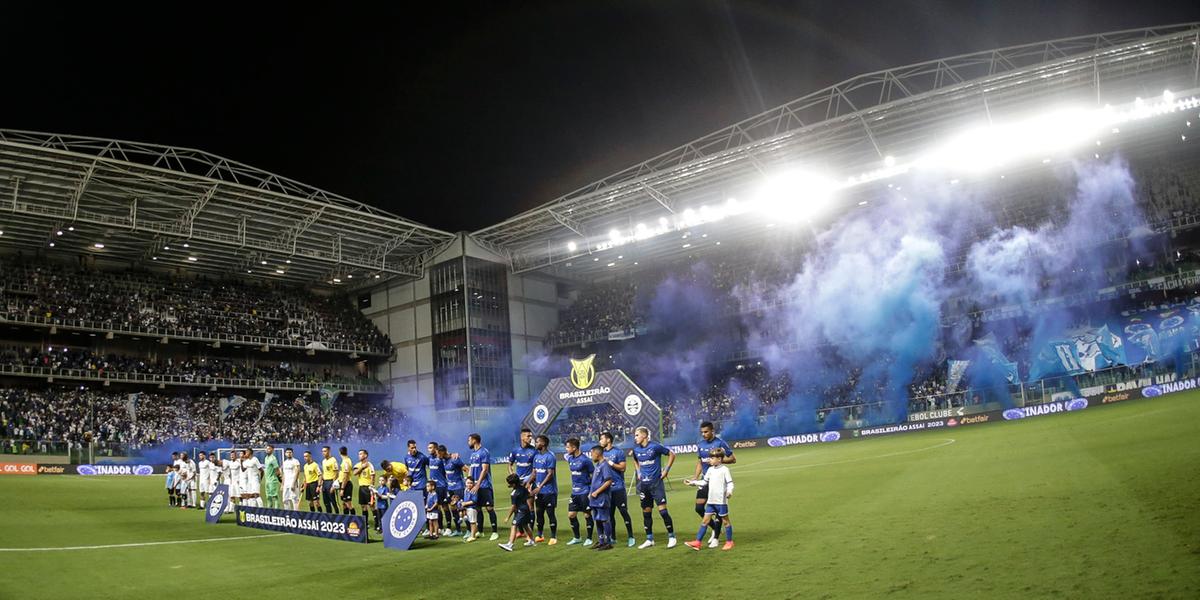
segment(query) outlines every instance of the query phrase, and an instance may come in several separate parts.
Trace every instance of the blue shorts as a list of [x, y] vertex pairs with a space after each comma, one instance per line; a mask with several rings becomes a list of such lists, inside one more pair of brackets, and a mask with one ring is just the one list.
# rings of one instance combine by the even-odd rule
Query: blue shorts
[[589, 501], [590, 500], [588, 494], [572, 494], [568, 508], [568, 511], [573, 512], [585, 512], [590, 510]]
[[609, 506], [592, 506], [591, 509], [593, 520], [600, 522], [609, 520]]
[[719, 517], [727, 517], [729, 513], [727, 504], [715, 504], [709, 503], [705, 505], [705, 514], [714, 514]]
[[520, 527], [526, 525], [532, 525], [534, 519], [533, 512], [526, 510], [519, 510], [514, 513], [513, 525]]
[[610, 490], [609, 495], [611, 505], [608, 507], [610, 511], [618, 508], [625, 509], [627, 502], [627, 494], [626, 489], [620, 489], [618, 490]]
[[493, 489], [489, 487], [487, 488], [480, 487], [478, 491], [475, 508], [484, 507], [494, 507], [494, 502]]
[[663, 505], [667, 503], [663, 481], [660, 479], [652, 482], [639, 482], [637, 489], [642, 509], [651, 508], [656, 505]]

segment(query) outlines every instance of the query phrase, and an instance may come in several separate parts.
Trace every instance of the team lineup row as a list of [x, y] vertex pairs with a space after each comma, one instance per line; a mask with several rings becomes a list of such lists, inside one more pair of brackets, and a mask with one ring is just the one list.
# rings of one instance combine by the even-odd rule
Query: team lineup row
[[[309, 510], [355, 515], [354, 485], [361, 514], [380, 532], [382, 517], [396, 493], [413, 488], [423, 492], [428, 526], [424, 537], [460, 536], [468, 543], [480, 537], [485, 514], [491, 520], [491, 541], [499, 538], [492, 477], [492, 456], [477, 433], [466, 439], [470, 450], [467, 462], [438, 442], [429, 442], [426, 455], [419, 450], [415, 440], [408, 440], [404, 461], [381, 461], [377, 472], [366, 450], [358, 450], [358, 462], [351, 461], [346, 447], [339, 448], [339, 457], [334, 457], [329, 446], [322, 447], [319, 463], [307, 449], [301, 462], [288, 447], [281, 464], [269, 444], [262, 462], [249, 449], [235, 450], [226, 458], [200, 451], [194, 463], [186, 453], [174, 453], [166, 484], [171, 506], [201, 507], [219, 484], [227, 484], [231, 500], [226, 510], [232, 513], [237, 505], [299, 510], [303, 498]], [[567, 439], [563, 457], [570, 471], [571, 491], [567, 515], [574, 535], [567, 545], [581, 544], [599, 549], [613, 548], [615, 517], [619, 514], [624, 523], [629, 548], [636, 544], [627, 505], [626, 450], [614, 446], [612, 434], [606, 431], [586, 454], [578, 438]], [[557, 545], [558, 456], [550, 451], [548, 438], [522, 428], [519, 445], [507, 457], [511, 507], [504, 521], [511, 522], [509, 541], [499, 545], [508, 552], [517, 538], [526, 537], [528, 547], [544, 541]], [[695, 509], [702, 522], [696, 540], [687, 544], [697, 551], [709, 525], [713, 528], [708, 547], [716, 547], [723, 526], [726, 551], [734, 546], [727, 505], [734, 484], [727, 465], [737, 462], [731, 446], [716, 436], [711, 422], [701, 423], [694, 475], [683, 482], [698, 487]], [[634, 432], [634, 471], [646, 538], [639, 548], [654, 547], [653, 512], [656, 506], [668, 534], [668, 549], [677, 543], [664, 485], [675, 462], [675, 452], [652, 440], [646, 427]], [[580, 514], [586, 519], [587, 535], [581, 537]]]

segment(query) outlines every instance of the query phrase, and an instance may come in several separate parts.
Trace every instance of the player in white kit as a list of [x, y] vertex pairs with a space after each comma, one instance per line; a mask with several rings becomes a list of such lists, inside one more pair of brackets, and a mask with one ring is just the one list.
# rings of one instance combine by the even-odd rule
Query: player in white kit
[[263, 472], [263, 467], [260, 461], [253, 454], [251, 450], [247, 449], [243, 451], [243, 458], [241, 462], [242, 474], [242, 497], [247, 506], [262, 507], [261, 492], [261, 483]]
[[208, 496], [212, 491], [212, 486], [213, 464], [208, 458], [206, 452], [201, 451], [198, 455], [197, 467], [198, 469], [198, 486], [199, 506], [206, 506]]
[[282, 502], [284, 510], [298, 510], [299, 504], [299, 487], [300, 483], [299, 476], [301, 467], [300, 463], [294, 456], [293, 450], [290, 447], [285, 450], [285, 458], [281, 464], [283, 490], [282, 488]]
[[186, 453], [180, 453], [180, 476], [181, 482], [179, 488], [182, 499], [181, 508], [194, 508], [196, 505], [196, 468], [195, 463], [191, 461]]
[[241, 461], [239, 455], [239, 450], [235, 449], [230, 452], [229, 457], [222, 462], [225, 468], [225, 481], [229, 488], [229, 495], [230, 501], [227, 512], [233, 513], [236, 509], [236, 505], [240, 503], [241, 499], [241, 481], [242, 475], [241, 470]]

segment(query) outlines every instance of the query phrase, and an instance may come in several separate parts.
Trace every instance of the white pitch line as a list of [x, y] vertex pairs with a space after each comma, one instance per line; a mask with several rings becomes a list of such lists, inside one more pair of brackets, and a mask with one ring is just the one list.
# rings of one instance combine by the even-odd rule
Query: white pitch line
[[[747, 471], [754, 472], [801, 469], [865, 461], [904, 455], [941, 448], [955, 443], [956, 439], [944, 438], [942, 443], [931, 446], [908, 450], [843, 460], [818, 463], [812, 463], [763, 468], [753, 468], [763, 462], [778, 460], [785, 460], [784, 457], [764, 460], [752, 464], [743, 469], [739, 469], [738, 473]], [[786, 457], [791, 460], [798, 457]]]
[[252, 539], [275, 537], [289, 535], [288, 533], [275, 533], [273, 534], [203, 539], [152, 542], [85, 546], [59, 547], [27, 548], [0, 548], [0, 552], [31, 552], [64, 551], [120, 548], [166, 545], [200, 543]]

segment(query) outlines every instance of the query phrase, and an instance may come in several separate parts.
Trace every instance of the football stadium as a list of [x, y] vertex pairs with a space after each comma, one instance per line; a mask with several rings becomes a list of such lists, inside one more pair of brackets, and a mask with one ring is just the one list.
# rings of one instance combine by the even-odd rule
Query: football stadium
[[450, 231], [201, 149], [52, 132], [0, 130], [0, 598], [288, 598], [316, 594], [411, 598], [492, 598], [533, 591], [564, 598], [1200, 597], [1200, 23], [1184, 23], [986, 49], [853, 76], [669, 150], [475, 231]]

